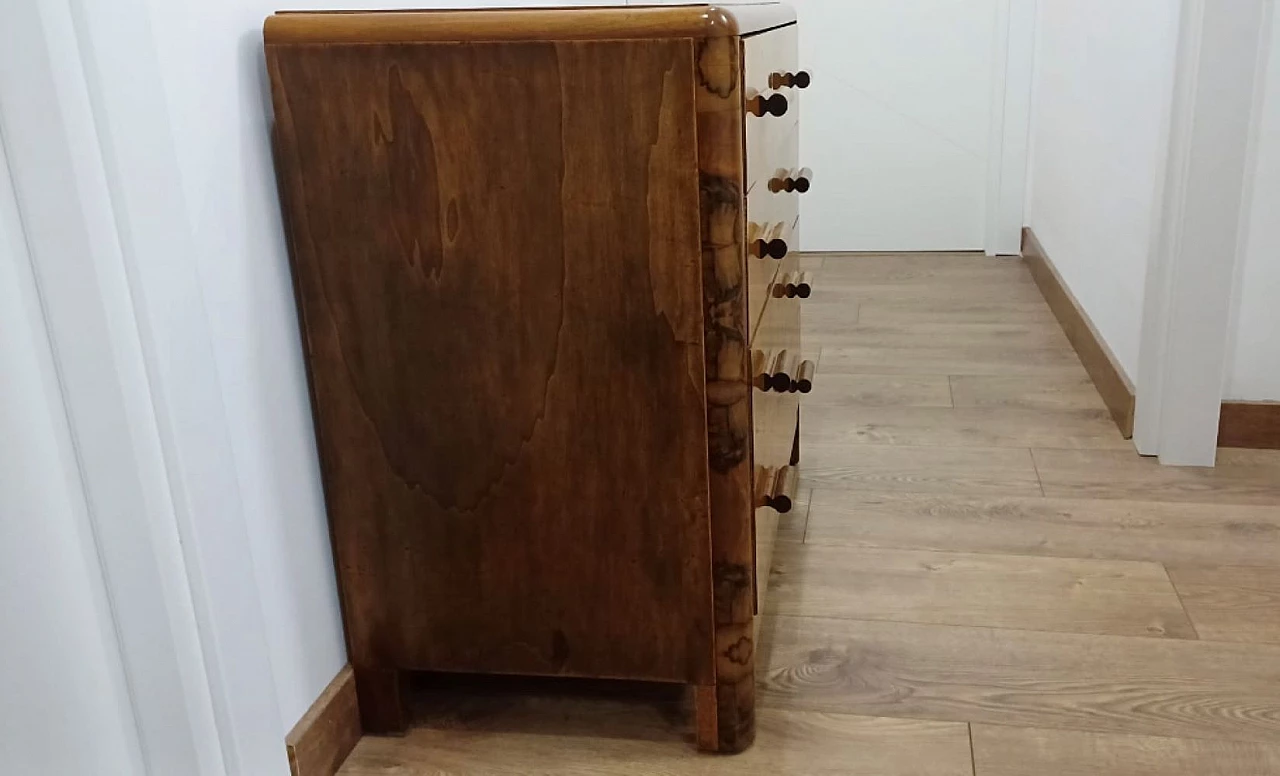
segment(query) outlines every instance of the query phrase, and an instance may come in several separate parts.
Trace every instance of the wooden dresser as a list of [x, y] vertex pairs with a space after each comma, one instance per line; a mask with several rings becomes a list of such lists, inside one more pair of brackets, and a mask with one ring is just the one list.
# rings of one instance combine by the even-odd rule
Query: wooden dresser
[[811, 177], [798, 167], [798, 96], [809, 75], [797, 69], [796, 17], [784, 4], [531, 10], [276, 14], [264, 24], [279, 172], [348, 644], [366, 731], [393, 732], [405, 728], [404, 672], [431, 671], [637, 679], [693, 686], [699, 746], [723, 752], [741, 751], [754, 737], [755, 642], [779, 513], [790, 509], [797, 484], [799, 404], [814, 375], [802, 352], [800, 309], [810, 287], [796, 257], [797, 201]]

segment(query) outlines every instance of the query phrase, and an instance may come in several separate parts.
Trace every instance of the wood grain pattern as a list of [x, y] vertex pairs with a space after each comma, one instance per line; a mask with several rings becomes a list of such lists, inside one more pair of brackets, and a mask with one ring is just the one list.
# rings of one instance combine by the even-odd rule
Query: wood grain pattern
[[[923, 345], [906, 349], [901, 343], [887, 344], [860, 344], [838, 345], [823, 338], [823, 374], [940, 375], [1011, 374], [1034, 376], [1044, 380], [1075, 379], [1081, 374], [1081, 366], [1073, 353], [1054, 349], [997, 345], [949, 345], [940, 339], [933, 346]], [[821, 324], [818, 314], [814, 313], [814, 328], [821, 332]]]
[[348, 665], [339, 672], [286, 737], [286, 749], [292, 776], [331, 776], [336, 773], [362, 736], [354, 670]]
[[807, 414], [814, 426], [806, 441], [824, 444], [928, 445], [959, 447], [1015, 447], [1019, 448], [1053, 446], [1070, 449], [1112, 449], [1133, 451], [1132, 444], [1122, 437], [1105, 409], [1056, 411], [993, 407], [976, 408], [882, 407], [852, 418], [847, 407], [819, 406], [810, 407]]
[[1184, 774], [1188, 776], [1270, 776], [1280, 772], [1280, 746], [1238, 742], [1122, 735], [1056, 730], [972, 725], [972, 736], [974, 762], [977, 776], [1024, 776], [1037, 773], [1058, 776], [1166, 776]]
[[1039, 481], [1029, 450], [1013, 448], [963, 448], [827, 444], [806, 439], [806, 458], [802, 472], [805, 483], [822, 488], [870, 492], [889, 491], [948, 493], [971, 495], [1042, 495]]
[[750, 776], [846, 776], [855, 762], [859, 771], [884, 776], [966, 776], [971, 773], [967, 726], [959, 723], [888, 719], [767, 709], [760, 712], [758, 743], [748, 751], [731, 758], [699, 757], [689, 752], [687, 715], [679, 701], [657, 697], [638, 701], [633, 692], [624, 697], [605, 695], [436, 695], [416, 714], [423, 722], [402, 738], [365, 738], [340, 772], [344, 776], [439, 776], [485, 774], [491, 776], [676, 776], [713, 776], [735, 774]]
[[743, 173], [743, 102], [741, 90], [741, 44], [738, 38], [711, 37], [697, 43], [695, 88], [701, 239], [707, 445], [714, 623], [714, 681], [716, 688], [716, 733], [720, 752], [739, 752], [751, 745], [755, 734], [755, 610], [754, 461], [752, 457], [752, 383], [746, 266]]
[[[1240, 567], [1209, 565], [1173, 565], [1168, 568], [1169, 574], [1201, 639], [1225, 641], [1280, 644], [1280, 567]], [[1280, 563], [1280, 556], [1272, 554], [1272, 563]]]
[[880, 493], [817, 489], [811, 495], [806, 541], [819, 544], [1098, 559], [1141, 560], [1172, 564], [1217, 564], [1269, 566], [1280, 563], [1280, 511], [1272, 506], [1211, 505], [1125, 500], [969, 496], [950, 493]]
[[282, 12], [266, 18], [263, 35], [268, 44], [345, 44], [415, 42], [544, 41], [701, 38], [747, 34], [795, 22], [795, 15], [787, 5], [778, 4], [732, 8], [704, 5], [665, 7], [619, 7], [481, 10], [417, 10], [346, 12]]
[[1133, 500], [1201, 502], [1275, 505], [1280, 503], [1280, 452], [1227, 449], [1219, 450], [1219, 466], [1215, 469], [1166, 467], [1151, 459], [1138, 457], [1126, 451], [1090, 450], [1077, 451], [1036, 449], [1033, 453], [1046, 495], [1064, 497], [1117, 498]]
[[771, 640], [766, 676], [761, 685], [761, 707], [970, 722], [1273, 743], [1280, 739], [1280, 647], [1166, 639], [1137, 638], [799, 617], [780, 617], [765, 626]]
[[[691, 40], [268, 47], [294, 256], [351, 660], [357, 669], [417, 669], [627, 677], [712, 684], [711, 550], [707, 534], [707, 402], [722, 403], [743, 371], [718, 352], [709, 385], [704, 381], [698, 171], [703, 104], [694, 102], [695, 52]], [[736, 390], [737, 447], [719, 437], [712, 464], [723, 472], [735, 454], [748, 469], [746, 390]], [[628, 110], [601, 110], [624, 94]], [[670, 498], [650, 497], [656, 481]]]
[[989, 295], [980, 287], [974, 287], [965, 292], [946, 297], [941, 295], [929, 300], [929, 304], [920, 304], [919, 300], [903, 299], [881, 299], [869, 294], [864, 296], [857, 306], [858, 312], [856, 320], [869, 325], [911, 322], [946, 323], [987, 323], [1020, 322], [1030, 326], [1055, 321], [1042, 299], [1014, 301], [999, 298], [998, 294]]
[[811, 545], [787, 545], [780, 547], [774, 563], [770, 610], [773, 614], [979, 626], [1047, 631], [1193, 639], [1197, 637], [1162, 566], [1152, 563], [953, 553]]
[[1053, 311], [1125, 438], [1132, 438], [1135, 406], [1135, 392], [1131, 381], [1081, 306], [1064, 282], [1032, 231], [1024, 229], [1023, 252], [1027, 264], [1049, 306]]
[[1107, 410], [1106, 406], [1086, 372], [1074, 378], [1059, 377], [1053, 380], [1046, 380], [1036, 377], [1013, 375], [958, 375], [949, 377], [955, 407], [1004, 407], [1034, 410]]
[[1223, 402], [1220, 414], [1220, 422], [1218, 443], [1220, 447], [1227, 447], [1261, 449], [1280, 449], [1280, 402], [1232, 402]]
[[[925, 375], [823, 374], [816, 383], [813, 391], [805, 400], [806, 407], [842, 407], [846, 408], [893, 407], [952, 407], [952, 398], [946, 376]], [[810, 333], [806, 330], [806, 340]]]

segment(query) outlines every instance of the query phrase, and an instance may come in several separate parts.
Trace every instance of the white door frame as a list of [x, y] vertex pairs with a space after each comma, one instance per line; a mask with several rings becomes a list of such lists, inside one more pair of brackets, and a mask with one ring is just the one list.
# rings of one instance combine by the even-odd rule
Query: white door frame
[[1035, 53], [1035, 34], [1038, 0], [998, 0], [995, 23], [990, 132], [989, 137], [984, 249], [988, 256], [1018, 256], [1021, 252], [1022, 231], [1025, 224], [1025, 205]]
[[107, 6], [82, 0], [10, 4], [0, 31], [0, 122], [69, 419], [147, 770], [154, 775], [288, 774], [283, 729], [224, 409], [195, 262], [146, 3], [141, 0], [120, 0]]
[[1139, 451], [1169, 465], [1212, 466], [1216, 458], [1219, 417], [1227, 369], [1236, 284], [1246, 240], [1261, 93], [1273, 0], [1183, 0], [1169, 131], [1167, 166], [1151, 243], [1142, 323], [1134, 439]]

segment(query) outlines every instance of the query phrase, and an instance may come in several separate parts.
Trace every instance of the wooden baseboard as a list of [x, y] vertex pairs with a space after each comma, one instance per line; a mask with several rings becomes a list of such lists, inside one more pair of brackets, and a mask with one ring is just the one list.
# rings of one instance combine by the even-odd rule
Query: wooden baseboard
[[1221, 411], [1218, 443], [1219, 447], [1228, 447], [1262, 449], [1280, 449], [1280, 402], [1224, 402]]
[[1136, 398], [1134, 387], [1084, 311], [1065, 284], [1031, 229], [1023, 229], [1023, 257], [1046, 301], [1056, 317], [1120, 430], [1126, 439], [1132, 438]]
[[354, 673], [348, 664], [335, 677], [286, 737], [286, 746], [292, 776], [334, 776], [361, 737], [361, 728]]

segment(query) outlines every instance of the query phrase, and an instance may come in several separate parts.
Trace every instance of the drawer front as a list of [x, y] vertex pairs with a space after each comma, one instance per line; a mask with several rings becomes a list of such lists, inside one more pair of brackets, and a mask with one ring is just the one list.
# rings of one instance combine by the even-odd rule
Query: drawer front
[[[784, 349], [800, 358], [800, 300], [773, 295], [774, 285], [799, 270], [798, 250], [798, 194], [771, 190], [770, 179], [784, 178], [799, 166], [799, 88], [770, 89], [770, 75], [797, 71], [797, 28], [793, 25], [743, 39], [745, 99], [782, 94], [788, 102], [784, 115], [746, 115], [746, 141], [745, 176], [749, 241], [754, 237], [785, 240], [789, 251], [782, 260], [748, 254], [748, 293], [753, 350], [774, 354]], [[766, 467], [774, 470], [789, 466], [798, 414], [799, 394], [757, 390], [753, 390], [754, 444], [756, 470]], [[755, 514], [755, 586], [757, 609], [763, 608], [779, 517], [772, 507], [759, 507]]]
[[[747, 221], [771, 236], [781, 237], [794, 252], [798, 244], [798, 194], [770, 191], [770, 179], [784, 176], [799, 166], [799, 88], [769, 89], [771, 73], [794, 72], [797, 68], [797, 27], [792, 25], [743, 39], [743, 48], [745, 96], [782, 94], [789, 102], [785, 115], [745, 116]], [[766, 306], [770, 302], [769, 289], [781, 269], [779, 260], [748, 256], [748, 295], [751, 333], [756, 331]]]

